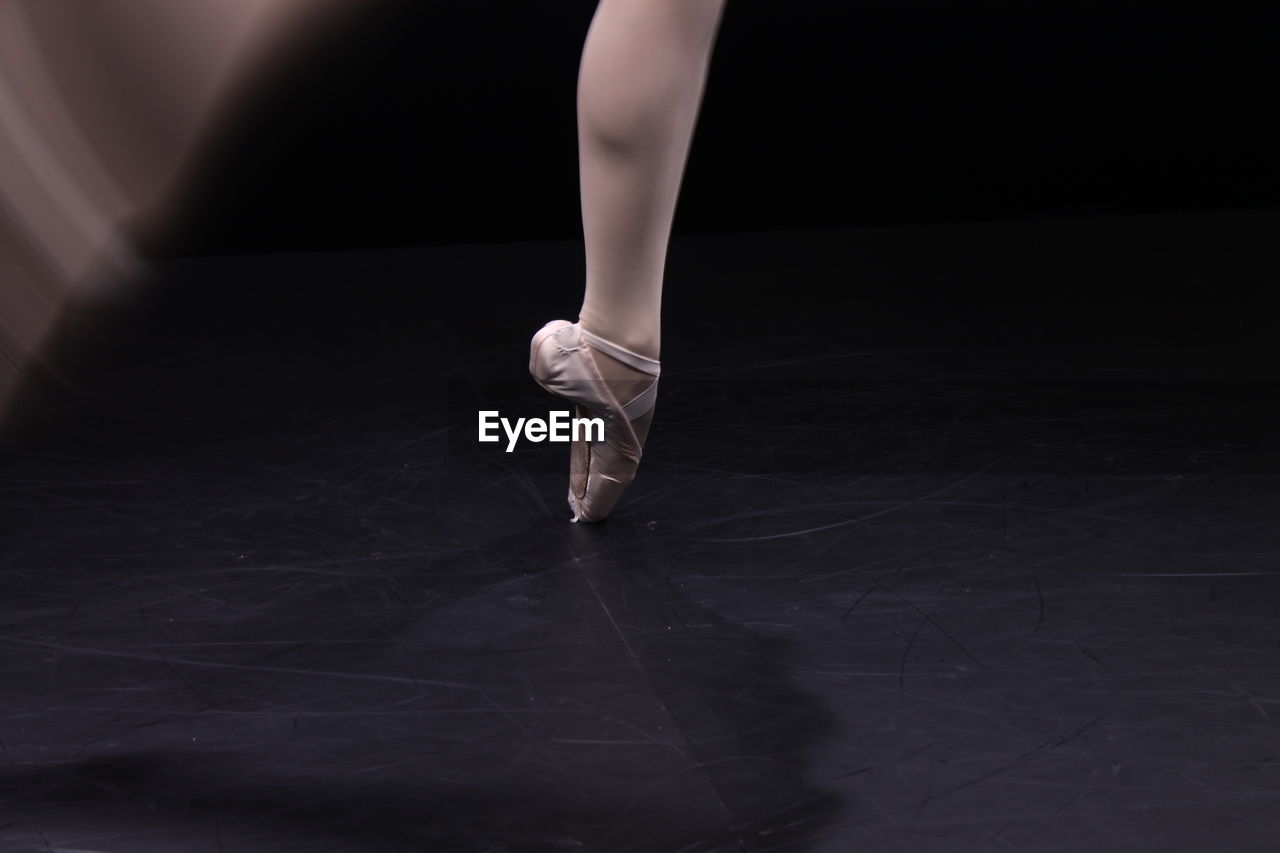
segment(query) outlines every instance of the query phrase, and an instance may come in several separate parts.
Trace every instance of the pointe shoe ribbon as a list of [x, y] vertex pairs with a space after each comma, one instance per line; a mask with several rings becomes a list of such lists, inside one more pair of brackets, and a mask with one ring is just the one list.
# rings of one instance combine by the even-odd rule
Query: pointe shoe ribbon
[[[606, 518], [636, 474], [656, 399], [660, 362], [622, 347], [563, 319], [549, 322], [533, 336], [530, 347], [530, 373], [538, 384], [554, 395], [575, 405], [577, 418], [601, 417], [605, 425], [603, 441], [576, 440], [571, 451], [569, 502], [575, 521], [601, 521]], [[639, 373], [653, 378], [625, 404], [620, 401], [600, 371], [596, 355], [604, 355]]]

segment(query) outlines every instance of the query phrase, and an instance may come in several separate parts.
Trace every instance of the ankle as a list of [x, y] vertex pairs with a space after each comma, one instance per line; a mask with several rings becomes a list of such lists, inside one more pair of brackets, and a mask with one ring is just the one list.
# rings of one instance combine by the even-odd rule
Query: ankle
[[589, 318], [580, 315], [579, 322], [581, 328], [587, 332], [643, 357], [657, 361], [660, 357], [660, 336], [657, 329], [645, 330], [633, 326], [623, 327], [615, 327], [605, 323], [598, 323]]

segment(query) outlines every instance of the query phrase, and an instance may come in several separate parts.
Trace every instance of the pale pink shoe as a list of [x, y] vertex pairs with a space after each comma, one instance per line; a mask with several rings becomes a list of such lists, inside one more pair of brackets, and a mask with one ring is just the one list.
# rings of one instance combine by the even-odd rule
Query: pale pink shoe
[[[636, 474], [656, 400], [660, 362], [629, 350], [582, 329], [580, 324], [554, 319], [533, 335], [530, 348], [530, 374], [544, 389], [575, 406], [575, 418], [601, 418], [604, 422], [604, 440], [592, 442], [581, 437], [572, 444], [568, 500], [575, 522], [604, 521]], [[615, 387], [643, 388], [627, 402], [621, 402], [602, 375], [597, 358], [608, 357], [634, 371], [635, 381], [611, 380]]]

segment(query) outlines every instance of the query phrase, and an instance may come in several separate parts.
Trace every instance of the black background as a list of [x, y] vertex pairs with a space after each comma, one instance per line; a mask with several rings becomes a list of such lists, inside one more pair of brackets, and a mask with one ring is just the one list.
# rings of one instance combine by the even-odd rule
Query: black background
[[[1128, 2], [949, 2], [914, 0], [790, 3], [729, 0], [676, 224], [678, 234], [841, 225], [877, 225], [1272, 206], [1280, 199], [1276, 134], [1270, 126], [1278, 14], [1274, 3], [1192, 5]], [[579, 238], [574, 101], [579, 52], [595, 5], [593, 0], [401, 2], [373, 3], [283, 74], [276, 75], [220, 133], [204, 168], [188, 186], [181, 215], [152, 240], [164, 254], [220, 254]]]

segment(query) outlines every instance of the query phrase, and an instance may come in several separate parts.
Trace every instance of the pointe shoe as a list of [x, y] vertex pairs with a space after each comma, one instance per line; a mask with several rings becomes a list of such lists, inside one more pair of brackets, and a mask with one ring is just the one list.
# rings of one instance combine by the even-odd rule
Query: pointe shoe
[[[575, 405], [575, 418], [603, 418], [605, 435], [602, 441], [575, 440], [572, 445], [568, 499], [575, 523], [604, 521], [636, 474], [655, 404], [660, 363], [590, 333], [579, 324], [556, 319], [548, 323], [533, 336], [530, 347], [530, 373], [538, 384], [554, 395]], [[618, 392], [630, 400], [620, 403]], [[610, 358], [614, 364], [601, 362]]]

